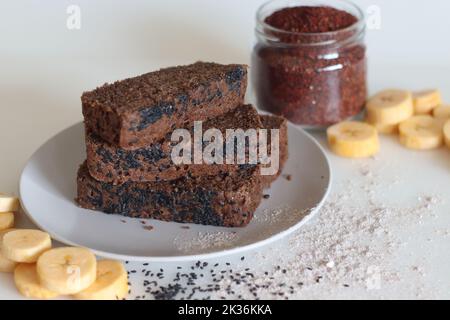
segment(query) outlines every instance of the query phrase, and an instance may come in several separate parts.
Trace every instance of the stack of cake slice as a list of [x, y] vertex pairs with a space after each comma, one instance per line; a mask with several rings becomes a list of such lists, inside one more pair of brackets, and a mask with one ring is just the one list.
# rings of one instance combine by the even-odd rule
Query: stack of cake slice
[[[87, 160], [80, 167], [77, 180], [78, 192], [76, 201], [83, 208], [140, 218], [150, 218], [168, 221], [232, 227], [244, 226], [249, 223], [262, 198], [263, 189], [267, 187], [277, 178], [287, 157], [287, 125], [285, 119], [274, 116], [260, 116], [252, 105], [244, 105], [244, 97], [247, 85], [247, 68], [242, 65], [225, 65], [199, 62], [191, 65], [164, 69], [103, 86], [82, 95], [82, 102], [86, 133]], [[201, 122], [202, 133], [215, 128], [225, 137], [228, 129], [280, 129], [279, 171], [272, 175], [261, 175], [262, 164], [228, 164], [224, 162], [211, 163], [205, 160], [175, 164], [172, 155], [174, 145], [172, 133], [179, 128], [194, 134], [194, 122]], [[247, 157], [252, 146], [249, 142], [245, 147]]]

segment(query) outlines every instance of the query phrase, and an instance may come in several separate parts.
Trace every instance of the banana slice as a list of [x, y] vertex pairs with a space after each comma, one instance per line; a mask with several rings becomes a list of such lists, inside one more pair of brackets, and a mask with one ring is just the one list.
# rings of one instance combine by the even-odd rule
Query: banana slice
[[432, 149], [440, 147], [443, 143], [442, 122], [428, 115], [418, 115], [420, 116], [415, 116], [401, 123], [399, 127], [400, 137], [400, 142], [409, 149], [423, 150]]
[[118, 261], [108, 260], [102, 260], [97, 262], [97, 277], [95, 282], [88, 288], [74, 295], [75, 299], [86, 300], [120, 300], [126, 297], [128, 293], [128, 278], [127, 273], [122, 263]]
[[373, 123], [368, 123], [373, 126], [377, 129], [378, 134], [379, 133], [389, 135], [398, 133], [398, 124], [389, 125], [376, 123], [372, 124]]
[[17, 265], [17, 263], [8, 259], [6, 259], [0, 252], [0, 272], [5, 273], [12, 273]]
[[412, 96], [411, 92], [403, 90], [396, 90], [393, 89], [380, 92], [368, 100], [366, 105], [367, 113], [367, 119], [369, 123], [373, 123], [387, 125], [395, 125], [407, 119], [412, 116], [414, 112]]
[[14, 271], [14, 280], [17, 288], [20, 293], [24, 296], [29, 298], [44, 299], [50, 299], [54, 298], [58, 296], [58, 294], [47, 289], [40, 284], [38, 276], [36, 270], [36, 264], [19, 264]]
[[444, 125], [443, 130], [445, 141], [446, 146], [450, 148], [450, 120], [447, 120]]
[[62, 294], [76, 294], [92, 285], [96, 279], [96, 259], [93, 253], [87, 249], [72, 247], [63, 247], [61, 248], [51, 249], [40, 256], [37, 262], [37, 272], [42, 285], [52, 291]]
[[0, 213], [0, 230], [3, 230], [12, 228], [14, 225], [14, 214], [11, 212], [4, 212]]
[[435, 118], [448, 119], [450, 118], [450, 105], [441, 105], [433, 109], [433, 115]]
[[[15, 268], [17, 265], [17, 263], [4, 257], [0, 251], [0, 272], [9, 273], [13, 272]], [[4, 230], [0, 231], [0, 246], [1, 248], [2, 244], [3, 237], [6, 233], [15, 230], [13, 229], [6, 229], [8, 230]]]
[[9, 232], [4, 236], [1, 251], [5, 258], [9, 259], [16, 262], [29, 263], [36, 262], [38, 258], [42, 253], [51, 248], [51, 239], [48, 234], [39, 230], [24, 229], [20, 230], [16, 230]]
[[434, 108], [442, 104], [442, 101], [440, 91], [435, 89], [431, 90], [427, 90], [416, 92], [413, 95], [415, 114], [420, 115], [426, 114], [430, 114]]
[[17, 197], [7, 195], [0, 193], [0, 212], [13, 212], [18, 211], [20, 207], [19, 200]]
[[398, 132], [398, 124], [393, 125], [389, 125], [378, 124], [374, 125], [378, 132], [384, 134], [388, 135], [397, 134]]
[[344, 157], [357, 158], [368, 157], [376, 154], [379, 150], [379, 141], [376, 129], [372, 126], [365, 123], [348, 121], [350, 122], [343, 122], [329, 127], [327, 131], [328, 140], [331, 150], [338, 155]]

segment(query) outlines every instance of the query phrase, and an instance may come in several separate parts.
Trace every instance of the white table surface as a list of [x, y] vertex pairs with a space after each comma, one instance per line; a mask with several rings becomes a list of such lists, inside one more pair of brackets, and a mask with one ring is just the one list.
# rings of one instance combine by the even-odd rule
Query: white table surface
[[[51, 136], [82, 119], [80, 101], [81, 93], [102, 83], [138, 74], [165, 66], [192, 62], [197, 60], [248, 63], [253, 40], [254, 15], [257, 8], [263, 1], [254, 0], [209, 1], [205, 0], [139, 1], [91, 1], [86, 0], [41, 2], [24, 0], [0, 2], [0, 28], [2, 32], [0, 47], [0, 151], [0, 192], [17, 193], [20, 173], [30, 155]], [[390, 233], [396, 233], [403, 244], [389, 254], [389, 268], [399, 276], [397, 280], [382, 284], [375, 290], [359, 287], [330, 286], [323, 290], [319, 287], [304, 291], [299, 298], [450, 298], [450, 205], [447, 200], [450, 195], [450, 151], [444, 149], [423, 153], [403, 149], [393, 137], [382, 137], [382, 151], [375, 159], [351, 161], [330, 155], [334, 178], [332, 196], [346, 191], [348, 180], [358, 186], [347, 200], [349, 208], [366, 197], [367, 175], [361, 173], [361, 168], [375, 173], [379, 181], [374, 197], [376, 201], [408, 208], [423, 194], [436, 196], [442, 201], [432, 208], [430, 215], [415, 224], [388, 226]], [[378, 5], [381, 10], [381, 30], [368, 30], [367, 41], [369, 46], [370, 72], [369, 76], [371, 92], [388, 87], [401, 87], [415, 89], [439, 86], [450, 103], [450, 90], [448, 79], [450, 72], [450, 42], [445, 40], [450, 29], [450, 19], [446, 16], [450, 6], [449, 1], [375, 0], [358, 0], [364, 9], [371, 5]], [[268, 268], [277, 263], [278, 256], [291, 251], [287, 239], [257, 252], [248, 253], [243, 264], [238, 257], [224, 257], [219, 262], [229, 261], [238, 268]], [[0, 300], [21, 298], [15, 289], [10, 275], [0, 274]], [[81, 30], [66, 29], [66, 8], [71, 4], [77, 4], [81, 9]], [[132, 279], [134, 294], [140, 294], [142, 279], [135, 275]], [[152, 265], [148, 268], [172, 269], [176, 265]], [[27, 219], [21, 215], [19, 226], [29, 225]], [[420, 264], [420, 277], [410, 273]], [[325, 145], [323, 135], [313, 134]], [[140, 268], [139, 264], [130, 264], [129, 268]]]

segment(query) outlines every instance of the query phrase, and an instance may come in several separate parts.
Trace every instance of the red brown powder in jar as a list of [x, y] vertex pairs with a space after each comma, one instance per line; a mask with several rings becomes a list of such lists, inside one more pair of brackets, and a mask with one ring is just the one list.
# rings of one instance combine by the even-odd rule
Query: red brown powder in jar
[[255, 46], [253, 57], [253, 79], [259, 106], [263, 109], [284, 116], [295, 123], [316, 126], [325, 126], [344, 120], [357, 114], [362, 110], [367, 96], [365, 47], [361, 38], [361, 31], [351, 27], [358, 22], [357, 18], [348, 12], [330, 7], [304, 7], [285, 8], [275, 12], [263, 21], [271, 27], [264, 27], [264, 39]]
[[270, 26], [286, 31], [301, 33], [319, 33], [330, 32], [344, 29], [351, 26], [357, 22], [357, 18], [346, 11], [339, 10], [331, 7], [297, 7], [285, 8], [275, 12], [264, 20]]

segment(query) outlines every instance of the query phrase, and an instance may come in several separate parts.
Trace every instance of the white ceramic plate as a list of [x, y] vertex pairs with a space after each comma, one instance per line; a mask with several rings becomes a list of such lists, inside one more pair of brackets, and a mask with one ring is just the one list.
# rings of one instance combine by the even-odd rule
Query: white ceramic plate
[[[119, 215], [109, 215], [79, 208], [74, 203], [76, 192], [76, 171], [85, 158], [83, 125], [79, 123], [63, 131], [48, 141], [36, 151], [27, 164], [21, 176], [20, 191], [23, 208], [36, 225], [51, 234], [53, 238], [66, 244], [86, 247], [91, 249], [99, 256], [123, 260], [156, 262], [189, 260], [210, 258], [256, 248], [281, 238], [299, 228], [314, 214], [323, 203], [330, 189], [331, 179], [330, 167], [326, 156], [322, 149], [307, 133], [292, 126], [289, 127], [289, 159], [282, 175], [266, 193], [271, 197], [263, 200], [249, 226], [240, 229], [192, 225], [147, 220], [145, 226], [142, 220], [123, 217]], [[285, 175], [291, 175], [290, 182]]]

